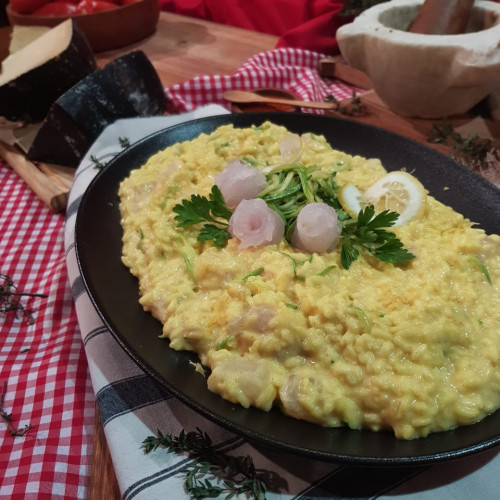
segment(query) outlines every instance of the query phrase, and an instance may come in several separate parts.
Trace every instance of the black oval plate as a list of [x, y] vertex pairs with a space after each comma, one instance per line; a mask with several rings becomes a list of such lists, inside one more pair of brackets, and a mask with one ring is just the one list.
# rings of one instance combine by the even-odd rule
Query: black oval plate
[[450, 159], [421, 144], [384, 130], [350, 121], [309, 114], [267, 113], [250, 113], [211, 117], [188, 122], [161, 131], [137, 143], [110, 162], [93, 180], [81, 201], [76, 221], [76, 247], [79, 266], [88, 292], [101, 317], [119, 343], [139, 366], [181, 400], [208, 418], [256, 443], [322, 460], [358, 464], [396, 465], [429, 463], [458, 457], [482, 450], [500, 443], [500, 410], [476, 424], [410, 441], [397, 440], [391, 432], [356, 431], [345, 428], [325, 428], [285, 416], [277, 409], [266, 412], [229, 403], [207, 389], [205, 381], [187, 361], [198, 361], [192, 353], [171, 351], [167, 342], [156, 338], [161, 332], [161, 325], [140, 307], [137, 281], [121, 262], [122, 238], [117, 192], [119, 184], [132, 169], [139, 168], [155, 152], [180, 141], [193, 139], [203, 132], [210, 133], [221, 125], [231, 123], [238, 127], [259, 125], [266, 119], [285, 126], [292, 132], [323, 134], [334, 148], [362, 156], [379, 158], [388, 170], [406, 169], [420, 179], [432, 195], [472, 220], [489, 233], [497, 232], [500, 225], [500, 192], [491, 184]]

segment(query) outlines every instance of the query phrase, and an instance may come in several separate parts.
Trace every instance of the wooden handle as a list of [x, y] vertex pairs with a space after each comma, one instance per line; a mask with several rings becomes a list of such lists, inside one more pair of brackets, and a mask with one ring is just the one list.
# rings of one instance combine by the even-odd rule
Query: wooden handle
[[268, 103], [283, 104], [293, 106], [318, 109], [332, 109], [337, 106], [335, 103], [318, 101], [304, 101], [292, 99], [284, 99], [276, 97], [269, 97], [257, 94], [251, 91], [235, 90], [230, 90], [223, 92], [222, 97], [230, 102], [239, 103]]
[[321, 76], [329, 78], [336, 78], [350, 84], [365, 90], [368, 90], [372, 88], [370, 80], [366, 74], [361, 71], [349, 66], [341, 56], [333, 56], [324, 58], [319, 61], [318, 71]]
[[0, 155], [20, 176], [31, 188], [39, 198], [55, 212], [60, 212], [65, 210], [69, 192], [69, 188], [58, 185], [46, 175], [38, 169], [36, 165], [26, 159], [23, 153], [15, 147], [0, 141]]
[[409, 28], [409, 32], [425, 34], [447, 35], [464, 33], [469, 19], [470, 14], [475, 0], [425, 0], [416, 17]]

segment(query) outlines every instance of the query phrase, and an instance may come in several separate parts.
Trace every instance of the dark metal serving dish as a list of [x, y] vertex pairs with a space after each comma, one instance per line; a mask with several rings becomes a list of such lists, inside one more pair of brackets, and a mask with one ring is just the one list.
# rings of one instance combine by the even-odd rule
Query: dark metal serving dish
[[377, 433], [365, 430], [359, 431], [346, 428], [325, 428], [285, 416], [277, 409], [266, 412], [229, 403], [207, 389], [205, 379], [195, 372], [189, 360], [198, 361], [193, 353], [171, 351], [167, 342], [156, 338], [161, 332], [161, 325], [140, 307], [137, 281], [121, 262], [122, 236], [117, 193], [119, 184], [132, 169], [139, 168], [155, 152], [175, 143], [194, 138], [203, 132], [209, 133], [221, 125], [231, 123], [238, 127], [259, 125], [266, 119], [285, 126], [294, 133], [311, 132], [325, 135], [333, 148], [367, 157], [378, 157], [389, 171], [405, 168], [419, 178], [432, 195], [472, 220], [489, 233], [497, 232], [500, 225], [500, 192], [491, 184], [445, 156], [421, 144], [384, 130], [350, 121], [309, 114], [273, 113], [250, 113], [217, 116], [184, 123], [159, 132], [135, 144], [110, 162], [94, 179], [82, 199], [77, 218], [76, 231], [77, 257], [87, 290], [100, 315], [117, 341], [143, 369], [178, 398], [208, 418], [256, 443], [322, 460], [361, 464], [396, 465], [422, 464], [455, 458], [486, 449], [500, 443], [500, 410], [476, 424], [409, 441], [399, 440], [389, 431]]

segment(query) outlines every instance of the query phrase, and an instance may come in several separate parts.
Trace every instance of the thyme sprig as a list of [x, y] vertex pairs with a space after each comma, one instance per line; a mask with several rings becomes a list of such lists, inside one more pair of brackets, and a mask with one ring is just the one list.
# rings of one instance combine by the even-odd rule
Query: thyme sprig
[[116, 156], [121, 152], [131, 146], [131, 143], [129, 139], [124, 137], [119, 137], [118, 139], [119, 145], [122, 151], [109, 153], [100, 157], [93, 155], [90, 156], [90, 160], [94, 168], [99, 170], [103, 168]]
[[12, 424], [12, 414], [7, 412], [4, 408], [4, 403], [6, 392], [7, 383], [4, 381], [0, 398], [0, 417], [7, 425], [8, 430], [11, 435], [19, 437], [25, 436], [28, 431], [35, 428], [29, 424], [25, 424], [24, 428], [15, 429]]
[[465, 137], [456, 131], [450, 123], [445, 122], [441, 124], [434, 124], [427, 139], [430, 143], [441, 144], [451, 148], [451, 154], [454, 159], [460, 163], [473, 170], [479, 171], [488, 169], [495, 163], [500, 162], [500, 152], [494, 148], [491, 140], [487, 138], [481, 138], [476, 134], [471, 134]]
[[17, 291], [17, 288], [10, 276], [5, 274], [0, 274], [0, 313], [6, 315], [13, 313], [16, 318], [20, 317], [25, 317], [30, 325], [34, 323], [34, 316], [21, 301], [22, 297], [35, 298], [48, 298], [45, 294], [22, 292]]
[[325, 98], [325, 102], [334, 102], [336, 105], [336, 112], [346, 116], [357, 117], [367, 117], [370, 113], [367, 106], [363, 104], [359, 95], [353, 90], [351, 100], [344, 103], [342, 103], [336, 99], [336, 97], [332, 94], [328, 94]]
[[263, 474], [258, 472], [250, 456], [236, 457], [215, 449], [209, 435], [198, 428], [194, 431], [186, 432], [183, 429], [177, 437], [157, 431], [157, 435], [149, 436], [144, 440], [142, 445], [144, 452], [148, 454], [159, 448], [164, 448], [173, 453], [187, 453], [192, 460], [186, 466], [184, 470], [186, 476], [184, 484], [186, 491], [192, 499], [198, 500], [208, 498], [216, 498], [222, 496], [227, 500], [239, 494], [244, 494], [257, 500], [265, 500], [267, 487]]

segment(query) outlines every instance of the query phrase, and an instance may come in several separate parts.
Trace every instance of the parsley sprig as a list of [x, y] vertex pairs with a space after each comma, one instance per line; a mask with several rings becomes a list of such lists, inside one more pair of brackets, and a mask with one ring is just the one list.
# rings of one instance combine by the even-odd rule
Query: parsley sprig
[[185, 478], [184, 487], [191, 498], [197, 500], [222, 497], [228, 500], [240, 494], [245, 494], [257, 500], [264, 500], [267, 488], [263, 475], [258, 473], [250, 456], [241, 457], [229, 455], [215, 448], [208, 434], [198, 429], [186, 433], [183, 429], [177, 437], [157, 431], [157, 435], [147, 437], [143, 442], [143, 451], [148, 454], [160, 447], [174, 453], [187, 453], [192, 460], [185, 467]]
[[197, 194], [192, 195], [190, 200], [183, 199], [181, 203], [174, 206], [173, 211], [178, 215], [173, 219], [178, 223], [178, 227], [186, 227], [200, 223], [204, 223], [198, 235], [197, 240], [201, 242], [205, 241], [214, 240], [214, 244], [219, 247], [223, 247], [226, 243], [232, 237], [228, 230], [228, 221], [233, 212], [226, 205], [222, 193], [218, 187], [214, 184], [208, 198]]
[[398, 213], [386, 210], [375, 215], [375, 210], [373, 205], [369, 205], [360, 211], [357, 219], [349, 219], [343, 222], [342, 236], [341, 261], [342, 267], [347, 270], [358, 257], [361, 250], [365, 250], [381, 261], [394, 264], [406, 264], [415, 257], [414, 255], [404, 248], [403, 243], [396, 237], [395, 233], [386, 230], [386, 228], [392, 227], [399, 217]]

